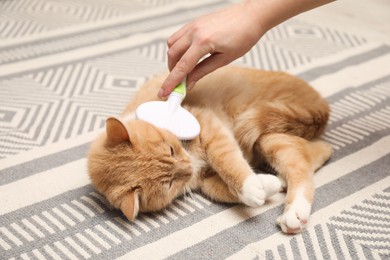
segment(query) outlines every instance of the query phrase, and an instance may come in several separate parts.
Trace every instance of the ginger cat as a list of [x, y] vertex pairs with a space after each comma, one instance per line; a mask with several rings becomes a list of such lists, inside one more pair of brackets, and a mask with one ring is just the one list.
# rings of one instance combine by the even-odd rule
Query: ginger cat
[[[142, 86], [120, 119], [112, 118], [107, 119], [106, 130], [91, 146], [88, 156], [88, 165], [90, 177], [93, 185], [115, 207], [120, 209], [130, 221], [140, 212], [157, 211], [169, 205], [174, 199], [190, 190], [199, 190], [211, 199], [222, 202], [241, 203], [254, 207], [263, 205], [266, 199], [279, 191], [282, 186], [287, 189], [284, 213], [277, 219], [281, 229], [287, 233], [299, 233], [306, 225], [310, 214], [314, 193], [312, 174], [328, 160], [332, 152], [331, 145], [317, 139], [325, 129], [329, 114], [329, 107], [326, 101], [304, 81], [284, 73], [232, 67], [225, 67], [214, 72], [199, 81], [194, 89], [188, 93], [183, 105], [198, 119], [201, 126], [201, 133], [196, 139], [182, 142], [169, 132], [134, 118], [134, 111], [141, 103], [157, 99], [156, 94], [166, 76], [162, 75], [154, 78]], [[254, 169], [264, 165], [270, 166], [276, 171], [279, 178], [269, 174], [256, 174]]]

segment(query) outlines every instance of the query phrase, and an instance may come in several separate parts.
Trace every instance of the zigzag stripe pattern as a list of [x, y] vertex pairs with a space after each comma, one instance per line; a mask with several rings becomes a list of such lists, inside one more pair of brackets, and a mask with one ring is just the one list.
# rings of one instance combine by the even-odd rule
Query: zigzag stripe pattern
[[262, 260], [264, 256], [268, 259], [287, 259], [292, 255], [298, 259], [332, 259], [333, 253], [329, 250], [337, 249], [339, 259], [387, 259], [390, 254], [390, 250], [388, 242], [388, 236], [390, 233], [390, 207], [389, 202], [390, 196], [389, 189], [387, 189], [365, 200], [349, 209], [343, 211], [336, 216], [330, 218], [326, 224], [318, 224], [313, 228], [302, 233], [302, 236], [298, 236], [291, 239], [290, 243], [278, 244], [263, 253]]
[[310, 62], [314, 59], [323, 57], [330, 55], [348, 48], [359, 46], [367, 42], [364, 38], [351, 35], [334, 30], [300, 22], [296, 20], [292, 20], [277, 27], [267, 33], [258, 44], [254, 46], [250, 52], [242, 57], [241, 62], [249, 66], [269, 70], [287, 70], [296, 66], [306, 64]]
[[91, 45], [92, 44], [100, 43], [106, 41], [115, 39], [119, 36], [128, 35], [134, 32], [137, 28], [136, 26], [129, 24], [120, 28], [118, 28], [114, 33], [111, 29], [95, 32], [88, 32], [83, 34], [71, 36], [63, 39], [58, 39], [50, 40], [43, 42], [32, 43], [28, 45], [24, 45], [19, 47], [15, 47], [11, 49], [5, 49], [0, 51], [0, 64], [5, 64], [39, 56], [46, 55], [50, 54]]
[[[99, 59], [54, 67], [39, 71], [11, 81], [3, 81], [0, 90], [2, 101], [0, 105], [0, 159], [36, 147], [66, 139], [102, 128], [107, 117], [120, 114], [139, 85], [143, 83], [151, 75], [165, 70], [165, 62], [158, 62], [158, 56], [162, 61], [161, 49], [166, 53], [165, 41], [158, 41], [137, 49], [110, 55]], [[19, 86], [15, 92], [14, 85]]]
[[[48, 37], [46, 40], [44, 34], [41, 38], [45, 40], [32, 41], [22, 45], [17, 45], [10, 47], [0, 48], [0, 64], [6, 64], [41, 56], [73, 49], [77, 48], [86, 47], [104, 42], [111, 41], [135, 34], [141, 32], [157, 30], [161, 28], [179, 24], [187, 21], [192, 18], [199, 16], [207, 11], [203, 8], [193, 9], [191, 13], [175, 11], [154, 19], [146, 19], [122, 21], [110, 26], [98, 27], [92, 30], [66, 34], [56, 38]], [[73, 23], [80, 24], [79, 20], [72, 17], [71, 21], [61, 21], [61, 13], [58, 17], [49, 17], [47, 21], [40, 21], [46, 26], [50, 25], [51, 27], [60, 28]], [[126, 3], [119, 3], [128, 6], [120, 12], [127, 11], [129, 14], [142, 9], [142, 5]], [[62, 23], [62, 25], [53, 24], [52, 20]], [[96, 19], [104, 20], [104, 17], [97, 16]], [[36, 23], [39, 19], [35, 18], [32, 23]], [[176, 19], [171, 19], [173, 14]], [[113, 15], [113, 17], [118, 17], [118, 15]], [[15, 24], [15, 19], [11, 21]], [[0, 30], [0, 39], [1, 35], [2, 30]], [[2, 20], [0, 19], [0, 25]], [[110, 10], [110, 8], [105, 9]]]
[[329, 231], [333, 238], [332, 241], [335, 244], [340, 244], [344, 256], [353, 258], [380, 259], [384, 259], [390, 255], [390, 250], [388, 242], [388, 236], [390, 232], [389, 218], [390, 214], [390, 206], [389, 201], [390, 197], [389, 188], [382, 193], [377, 194], [371, 198], [365, 200], [361, 203], [352, 207], [351, 209], [344, 211], [338, 216], [332, 217], [328, 227]]
[[182, 0], [154, 1], [156, 0], [144, 1], [132, 1], [131, 3], [120, 0], [113, 0], [109, 2], [102, 0], [93, 1], [93, 5], [88, 1], [71, 0], [64, 2], [53, 2], [42, 0], [33, 0], [29, 1], [0, 1], [0, 10], [2, 10], [2, 16], [0, 19], [0, 38], [13, 38], [40, 33], [44, 31], [48, 31], [70, 25], [110, 19], [136, 12], [149, 8], [159, 7], [181, 1]]
[[370, 114], [361, 118], [352, 120], [346, 123], [341, 126], [331, 130], [327, 132], [323, 135], [323, 138], [332, 144], [334, 149], [339, 150], [341, 146], [342, 148], [349, 144], [355, 143], [376, 132], [389, 129], [390, 127], [390, 107], [386, 106], [385, 108]]
[[[355, 47], [365, 43], [365, 39], [339, 32], [335, 30], [328, 30], [317, 27], [312, 28], [293, 21], [277, 27], [272, 30], [264, 37], [262, 41], [253, 48], [253, 51], [243, 57], [243, 62], [248, 65], [255, 66], [260, 68], [276, 70], [285, 69], [310, 62], [314, 58], [323, 57], [350, 47]], [[151, 24], [146, 21], [136, 23], [129, 23], [109, 28], [103, 28], [97, 31], [87, 32], [81, 34], [73, 35], [60, 39], [48, 40], [44, 42], [35, 42], [11, 49], [7, 48], [0, 50], [0, 64], [4, 64], [22, 60], [42, 55], [59, 52], [66, 50], [88, 46], [128, 35], [138, 31], [142, 28], [156, 27], [155, 23]], [[158, 58], [164, 58], [161, 56], [166, 56], [166, 50], [157, 44], [149, 47], [156, 47], [157, 54]], [[158, 23], [159, 26], [172, 23], [172, 19], [160, 19]], [[277, 63], [272, 57], [278, 57]], [[159, 42], [162, 46], [163, 39]]]
[[22, 18], [13, 17], [9, 17], [9, 14], [8, 17], [1, 19], [0, 28], [0, 39], [3, 38], [14, 38], [19, 37], [26, 34], [30, 35], [42, 32], [46, 29], [44, 25], [38, 23], [33, 21], [26, 21], [22, 20]]
[[[134, 238], [150, 232], [155, 232], [167, 225], [172, 225], [175, 221], [194, 213], [209, 208], [213, 203], [196, 193], [191, 197], [183, 197], [178, 199], [168, 208], [158, 213], [146, 214], [141, 214], [137, 220], [130, 222], [119, 216], [113, 218], [110, 214], [112, 210], [103, 197], [92, 190], [86, 196], [84, 190], [80, 197], [74, 196], [66, 203], [59, 205], [53, 205], [53, 209], [40, 211], [35, 210], [33, 214], [17, 220], [6, 220], [8, 224], [0, 226], [0, 232], [3, 236], [0, 240], [0, 247], [5, 253], [4, 257], [15, 255], [15, 251], [24, 253], [20, 255], [32, 258], [43, 256], [47, 258], [65, 258], [70, 257], [74, 259], [87, 258], [98, 255], [102, 252], [127, 242]], [[94, 225], [94, 220], [103, 218], [107, 220]]]
[[[390, 129], [390, 106], [387, 106], [390, 96], [388, 92], [390, 88], [390, 82], [388, 81], [365, 90], [358, 90], [351, 93], [330, 105], [332, 111], [329, 122], [329, 126], [336, 125], [340, 125], [334, 127], [325, 133], [322, 138], [331, 143], [334, 149], [338, 150], [342, 147], [355, 143], [376, 132]], [[367, 112], [374, 108], [381, 108], [374, 112]]]
[[262, 38], [276, 43], [289, 38], [294, 38], [294, 43], [296, 40], [295, 38], [307, 40], [305, 39], [315, 39], [322, 39], [328, 42], [336, 44], [340, 46], [351, 47], [356, 47], [366, 43], [368, 41], [363, 37], [361, 37], [325, 27], [321, 27], [316, 25], [303, 22], [298, 19], [294, 19], [288, 23], [284, 24], [269, 31], [268, 33]]
[[154, 43], [141, 47], [138, 51], [144, 56], [157, 61], [161, 62], [164, 64], [168, 63], [167, 62], [167, 56], [166, 54], [168, 50], [167, 45], [165, 40], [159, 40]]
[[[13, 154], [62, 139], [66, 139], [101, 128], [107, 116], [120, 114], [136, 88], [150, 72], [143, 70], [143, 77], [130, 77], [115, 73], [115, 66], [111, 67], [110, 75], [105, 71], [86, 63], [77, 63], [38, 72], [15, 80], [2, 83], [0, 90], [2, 101], [0, 108], [0, 132], [0, 152], [1, 158]], [[138, 64], [126, 64], [125, 68], [130, 69]], [[15, 92], [14, 83], [18, 86], [19, 95]], [[154, 68], [147, 65], [142, 68]]]
[[140, 2], [147, 4], [151, 6], [161, 6], [171, 4], [177, 2], [182, 2], [185, 0], [137, 0]]
[[298, 53], [292, 52], [274, 45], [265, 41], [254, 46], [251, 51], [242, 57], [241, 60], [244, 64], [250, 66], [267, 70], [285, 70], [301, 65], [309, 63], [311, 60], [311, 58], [307, 56]]

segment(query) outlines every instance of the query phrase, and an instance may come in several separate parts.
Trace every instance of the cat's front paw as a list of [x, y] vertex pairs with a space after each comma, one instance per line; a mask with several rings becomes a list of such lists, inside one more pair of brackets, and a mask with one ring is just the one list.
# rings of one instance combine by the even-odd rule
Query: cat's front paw
[[280, 179], [273, 175], [267, 174], [257, 174], [256, 177], [260, 179], [262, 179], [261, 180], [263, 184], [264, 190], [266, 194], [266, 198], [268, 198], [281, 191], [282, 185]]
[[238, 196], [240, 200], [245, 204], [252, 207], [258, 207], [264, 204], [266, 199], [270, 197], [279, 191], [281, 187], [281, 184], [278, 178], [272, 175], [260, 174], [256, 175], [255, 174], [248, 177], [244, 182], [241, 192]]
[[291, 204], [287, 206], [283, 213], [277, 220], [277, 222], [281, 228], [283, 232], [290, 234], [294, 234], [299, 233], [305, 229], [309, 219], [311, 209], [311, 205], [305, 198], [301, 197], [295, 199]]

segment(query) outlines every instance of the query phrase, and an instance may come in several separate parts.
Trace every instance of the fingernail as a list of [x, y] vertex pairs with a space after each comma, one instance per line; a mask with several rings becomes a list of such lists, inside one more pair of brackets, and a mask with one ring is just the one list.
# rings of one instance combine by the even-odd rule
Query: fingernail
[[160, 99], [161, 98], [164, 96], [164, 89], [160, 88], [160, 89], [157, 95]]
[[193, 88], [196, 83], [197, 82], [194, 81], [190, 82], [187, 86], [187, 90], [189, 90], [189, 91]]

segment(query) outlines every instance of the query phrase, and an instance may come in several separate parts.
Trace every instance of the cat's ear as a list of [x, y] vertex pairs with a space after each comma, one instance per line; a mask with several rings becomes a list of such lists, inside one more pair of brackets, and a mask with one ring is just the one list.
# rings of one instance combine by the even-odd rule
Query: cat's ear
[[109, 146], [115, 146], [122, 143], [126, 142], [130, 142], [130, 140], [128, 132], [126, 128], [123, 123], [119, 120], [113, 117], [111, 117], [106, 120], [106, 126], [107, 138], [106, 145]]
[[138, 214], [139, 210], [139, 201], [138, 194], [137, 190], [133, 190], [124, 197], [121, 203], [120, 208], [122, 212], [127, 218], [127, 219], [131, 221], [135, 219]]

